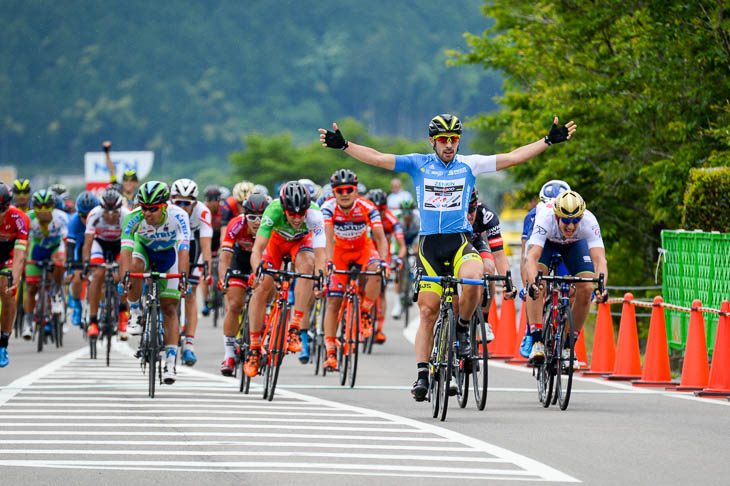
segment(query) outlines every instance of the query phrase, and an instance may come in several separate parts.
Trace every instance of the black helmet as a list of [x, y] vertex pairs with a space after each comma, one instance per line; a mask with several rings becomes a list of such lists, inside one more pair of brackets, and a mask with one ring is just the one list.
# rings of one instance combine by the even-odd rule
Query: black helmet
[[385, 194], [383, 190], [375, 188], [370, 191], [367, 196], [370, 201], [372, 201], [375, 206], [379, 209], [384, 208], [387, 204], [387, 199]]
[[352, 185], [357, 186], [359, 181], [357, 176], [352, 170], [346, 169], [339, 169], [332, 174], [331, 179], [331, 186], [332, 188], [344, 185]]
[[32, 207], [34, 208], [39, 206], [43, 206], [54, 205], [55, 201], [54, 194], [50, 192], [45, 189], [40, 190], [35, 192], [32, 197]]
[[470, 196], [469, 205], [469, 209], [471, 210], [477, 207], [479, 203], [479, 198], [478, 189], [474, 188]]
[[142, 205], [157, 205], [166, 203], [169, 198], [169, 190], [166, 183], [158, 181], [149, 181], [140, 186], [138, 193], [138, 202]]
[[283, 185], [280, 191], [280, 198], [282, 206], [285, 212], [292, 213], [299, 215], [304, 215], [310, 206], [310, 195], [308, 190], [302, 184], [297, 181], [290, 181]]
[[259, 192], [255, 192], [250, 194], [243, 204], [243, 209], [246, 214], [262, 214], [266, 208], [269, 204], [269, 198], [264, 194]]
[[449, 114], [442, 114], [432, 118], [429, 124], [429, 136], [432, 137], [440, 133], [451, 133], [462, 134], [462, 123], [456, 116]]
[[50, 186], [49, 190], [57, 195], [62, 196], [67, 195], [68, 191], [65, 185], [60, 183], [57, 183]]
[[123, 191], [122, 186], [121, 184], [117, 182], [112, 182], [114, 183], [110, 183], [106, 188], [107, 189], [111, 189], [116, 191], [120, 193], [120, 195]]
[[102, 194], [101, 199], [101, 204], [102, 208], [106, 211], [115, 211], [120, 209], [123, 203], [123, 198], [121, 194], [116, 190], [107, 188]]
[[204, 197], [205, 201], [216, 201], [221, 199], [221, 191], [217, 186], [213, 185], [208, 185], [204, 190]]
[[16, 179], [13, 183], [12, 191], [14, 195], [23, 194], [30, 195], [31, 190], [30, 181], [29, 179]]
[[6, 207], [10, 205], [12, 198], [11, 194], [10, 189], [4, 182], [0, 182], [0, 208]]

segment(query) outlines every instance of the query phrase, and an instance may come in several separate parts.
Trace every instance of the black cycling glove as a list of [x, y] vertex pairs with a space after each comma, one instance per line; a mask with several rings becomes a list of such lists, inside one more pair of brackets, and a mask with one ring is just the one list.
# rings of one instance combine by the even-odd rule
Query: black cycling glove
[[566, 141], [569, 133], [568, 128], [564, 126], [559, 126], [554, 123], [551, 128], [549, 134], [543, 139], [547, 145], [551, 145], [559, 143]]
[[325, 143], [328, 148], [339, 149], [345, 150], [349, 145], [349, 141], [345, 140], [339, 129], [336, 130], [338, 131], [334, 132], [328, 130], [325, 134]]

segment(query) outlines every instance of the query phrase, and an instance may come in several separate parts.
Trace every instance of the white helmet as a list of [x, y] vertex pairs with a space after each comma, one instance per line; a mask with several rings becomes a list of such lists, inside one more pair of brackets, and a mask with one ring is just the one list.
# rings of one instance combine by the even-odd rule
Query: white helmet
[[221, 200], [224, 200], [228, 198], [231, 194], [231, 190], [224, 186], [218, 186], [221, 196]]
[[256, 192], [264, 194], [268, 196], [269, 192], [267, 187], [261, 184], [254, 184], [252, 192]]
[[186, 178], [176, 180], [172, 185], [171, 190], [171, 196], [194, 197], [196, 200], [199, 192], [197, 184], [193, 180]]
[[253, 183], [244, 180], [236, 184], [233, 188], [232, 193], [236, 200], [241, 203], [246, 200], [253, 190], [254, 186]]
[[540, 190], [539, 197], [542, 202], [546, 203], [555, 198], [561, 193], [566, 191], [570, 191], [571, 189], [567, 182], [560, 180], [552, 180], [545, 183]]

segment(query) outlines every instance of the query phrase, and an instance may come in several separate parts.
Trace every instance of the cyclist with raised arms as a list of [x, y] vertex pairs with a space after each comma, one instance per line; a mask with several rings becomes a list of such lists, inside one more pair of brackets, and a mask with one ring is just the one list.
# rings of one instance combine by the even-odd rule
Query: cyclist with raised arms
[[9, 364], [8, 347], [15, 319], [16, 307], [15, 297], [17, 288], [21, 278], [25, 264], [25, 258], [29, 224], [29, 217], [21, 210], [11, 205], [12, 196], [6, 183], [0, 182], [0, 267], [3, 271], [12, 270], [12, 286], [7, 286], [7, 278], [0, 279], [0, 300], [2, 307], [0, 314], [0, 368], [5, 367]]
[[[445, 114], [434, 117], [429, 124], [429, 141], [434, 150], [433, 154], [394, 155], [381, 153], [374, 149], [346, 141], [334, 122], [332, 131], [319, 129], [322, 146], [343, 150], [349, 155], [370, 165], [410, 174], [415, 186], [421, 219], [418, 266], [425, 274], [434, 276], [452, 274], [460, 278], [479, 279], [483, 274], [483, 261], [467, 239], [473, 230], [467, 219], [468, 202], [477, 174], [500, 170], [525, 162], [540, 154], [551, 145], [569, 139], [577, 129], [573, 121], [560, 127], [556, 116], [549, 134], [545, 137], [508, 153], [488, 156], [478, 155], [458, 156], [459, 141], [462, 131], [461, 121], [454, 115]], [[411, 393], [417, 401], [425, 400], [428, 387], [428, 360], [432, 349], [434, 325], [439, 312], [442, 288], [438, 284], [422, 281], [420, 285], [421, 295], [418, 301], [420, 313], [420, 325], [416, 335], [416, 355], [418, 376]], [[466, 285], [459, 298], [459, 317], [456, 335], [460, 355], [467, 355], [471, 352], [468, 334], [469, 321], [478, 304], [481, 291], [478, 286]]]
[[[334, 192], [334, 197], [325, 202], [322, 208], [324, 218], [328, 269], [348, 270], [351, 263], [358, 265], [362, 270], [377, 271], [382, 263], [388, 260], [388, 248], [380, 216], [376, 206], [369, 200], [357, 194], [358, 179], [356, 174], [348, 169], [338, 169], [331, 177], [331, 186]], [[337, 318], [347, 284], [347, 275], [330, 273], [329, 280], [328, 295], [324, 326], [325, 336], [326, 360], [323, 365], [326, 369], [337, 370], [336, 346]], [[361, 326], [364, 336], [368, 330], [372, 333], [372, 318], [369, 314], [380, 291], [381, 279], [368, 277], [364, 286], [363, 296], [360, 302]], [[372, 240], [368, 235], [368, 228], [371, 232]]]
[[[284, 255], [290, 255], [296, 272], [309, 274], [324, 271], [325, 257], [325, 244], [324, 223], [322, 213], [318, 206], [311, 201], [309, 191], [298, 181], [289, 181], [281, 187], [279, 198], [270, 203], [264, 213], [256, 237], [251, 257], [251, 268], [255, 271], [261, 263], [269, 268], [280, 269]], [[251, 351], [244, 366], [245, 373], [251, 378], [257, 375], [261, 353], [261, 340], [267, 302], [274, 287], [274, 280], [271, 275], [263, 274], [259, 282], [254, 282], [255, 289], [250, 302], [249, 314]], [[288, 331], [288, 351], [299, 352], [302, 348], [299, 332], [304, 314], [312, 306], [312, 281], [299, 279], [294, 292], [295, 301]], [[316, 293], [320, 294], [320, 289], [316, 289]]]
[[[183, 209], [189, 217], [191, 235], [189, 257], [190, 265], [207, 263], [208, 271], [212, 271], [212, 255], [211, 248], [213, 231], [210, 211], [205, 204], [197, 200], [199, 191], [196, 183], [192, 179], [183, 178], [175, 181], [171, 188], [171, 203]], [[197, 328], [198, 319], [197, 304], [197, 289], [202, 273], [201, 267], [196, 267], [190, 274], [189, 281], [192, 287], [191, 292], [184, 296], [185, 302], [185, 340], [183, 346], [183, 362], [189, 366], [193, 366], [197, 361], [194, 351], [194, 338]], [[210, 278], [208, 274], [206, 281]]]
[[239, 320], [245, 301], [246, 291], [249, 286], [249, 282], [253, 283], [254, 275], [247, 280], [230, 276], [227, 289], [223, 287], [226, 273], [229, 268], [244, 274], [252, 275], [251, 257], [255, 236], [260, 226], [263, 213], [269, 204], [270, 198], [262, 193], [254, 192], [244, 201], [243, 212], [230, 221], [223, 241], [219, 265], [219, 289], [227, 294], [227, 310], [224, 320], [224, 347], [225, 355], [221, 367], [221, 374], [225, 376], [232, 376], [235, 369], [236, 339], [240, 324]]
[[135, 196], [139, 185], [137, 172], [133, 169], [125, 171], [122, 177], [122, 181], [121, 186], [118, 185], [116, 170], [111, 158], [110, 151], [112, 145], [111, 141], [104, 141], [102, 145], [106, 160], [108, 170], [110, 174], [110, 182], [114, 189], [118, 189], [121, 193], [124, 199], [123, 203], [124, 207], [131, 210], [135, 205]]
[[[398, 272], [402, 271], [407, 254], [407, 247], [405, 241], [402, 227], [399, 220], [387, 206], [387, 201], [385, 193], [380, 189], [372, 189], [368, 194], [368, 198], [378, 209], [382, 222], [388, 249], [388, 253], [386, 261]], [[387, 302], [385, 294], [385, 286], [382, 286], [380, 305], [378, 311], [375, 344], [384, 344], [386, 341], [386, 337], [383, 331], [384, 322], [387, 309]], [[398, 254], [394, 256], [391, 251], [391, 240], [395, 240]]]
[[[82, 251], [85, 241], [85, 236], [87, 220], [89, 213], [100, 204], [95, 195], [89, 191], [84, 191], [78, 196], [76, 204], [77, 212], [71, 216], [68, 226], [68, 235], [66, 239], [66, 263], [79, 265], [83, 262], [82, 257]], [[82, 310], [81, 298], [82, 288], [81, 268], [68, 269], [66, 281], [71, 283], [70, 287], [69, 304], [73, 311], [71, 321], [74, 326], [79, 326], [81, 322]]]
[[[123, 207], [124, 199], [122, 195], [114, 189], [107, 188], [102, 194], [99, 205], [92, 209], [87, 216], [82, 254], [84, 262], [88, 262], [92, 264], [104, 264], [107, 260], [114, 261], [118, 259], [121, 249], [122, 224], [129, 211]], [[99, 336], [98, 313], [106, 271], [105, 267], [96, 267], [91, 271], [92, 279], [88, 286], [88, 295], [90, 320], [87, 336]], [[126, 340], [126, 321], [123, 316], [124, 312], [120, 312], [119, 331], [121, 340]]]
[[13, 183], [12, 187], [13, 205], [18, 209], [26, 213], [28, 213], [31, 209], [30, 204], [31, 188], [29, 179], [16, 179]]
[[[548, 203], [537, 210], [533, 231], [527, 244], [526, 268], [528, 287], [530, 298], [526, 302], [533, 344], [529, 359], [535, 364], [544, 359], [544, 346], [542, 336], [542, 315], [544, 292], [535, 285], [535, 279], [540, 269], [546, 274], [554, 252], [559, 252], [570, 275], [592, 278], [597, 274], [604, 273], [604, 284], [608, 277], [604, 246], [597, 219], [586, 207], [584, 200], [577, 192], [571, 190], [560, 193], [554, 201], [552, 207]], [[574, 320], [573, 335], [576, 342], [588, 314], [593, 286], [591, 282], [576, 282], [575, 287], [575, 299], [572, 305]], [[599, 301], [605, 301], [607, 294], [605, 289], [603, 295], [598, 296]], [[564, 359], [569, 359], [567, 348]]]
[[[38, 262], [52, 260], [55, 266], [51, 276], [56, 285], [52, 292], [52, 313], [63, 313], [63, 298], [61, 286], [63, 275], [65, 254], [63, 242], [67, 236], [67, 214], [61, 210], [55, 208], [56, 203], [54, 194], [43, 189], [34, 193], [32, 199], [33, 210], [29, 213], [29, 260]], [[32, 337], [32, 329], [34, 318], [35, 299], [38, 292], [42, 272], [41, 268], [34, 264], [27, 264], [26, 269], [27, 292], [24, 303], [25, 319], [23, 327], [23, 338], [29, 341]]]
[[[131, 263], [123, 269], [138, 273], [150, 270], [163, 273], [189, 273], [190, 226], [188, 214], [183, 209], [168, 203], [169, 195], [168, 185], [159, 181], [149, 181], [140, 186], [138, 196], [139, 207], [128, 214], [123, 223], [121, 259], [125, 258]], [[160, 283], [160, 306], [163, 318], [166, 359], [162, 376], [165, 384], [174, 384], [176, 377], [175, 365], [179, 336], [179, 323], [177, 312], [180, 296], [179, 279], [162, 279]], [[143, 314], [140, 305], [143, 284], [142, 279], [130, 279], [127, 299], [130, 310], [128, 332], [133, 335], [140, 335], [143, 329], [142, 322]]]

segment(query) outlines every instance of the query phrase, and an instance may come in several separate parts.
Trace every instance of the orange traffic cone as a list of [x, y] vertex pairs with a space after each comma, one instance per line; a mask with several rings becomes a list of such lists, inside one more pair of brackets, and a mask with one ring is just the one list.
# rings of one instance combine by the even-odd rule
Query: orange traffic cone
[[624, 296], [624, 300], [620, 324], [618, 342], [616, 352], [616, 361], [613, 372], [605, 378], [609, 380], [633, 380], [641, 377], [641, 364], [634, 304], [628, 301], [633, 301], [633, 295], [627, 292]]
[[516, 322], [516, 315], [514, 299], [505, 299], [503, 294], [498, 328], [499, 332], [495, 334], [495, 340], [492, 344], [494, 350], [489, 357], [495, 359], [511, 359], [516, 336], [516, 332], [515, 328]]
[[656, 296], [654, 299], [649, 332], [642, 376], [640, 380], [634, 381], [631, 383], [636, 386], [677, 386], [677, 383], [671, 381], [671, 377], [669, 361], [667, 335], [664, 310], [662, 306], [663, 300], [661, 296]]
[[488, 344], [488, 348], [489, 358], [502, 359], [506, 358], [503, 356], [497, 356], [496, 349], [497, 341], [499, 338], [500, 333], [499, 328], [499, 318], [498, 311], [496, 303], [496, 299], [492, 299], [491, 305], [489, 310], [488, 319], [487, 319], [495, 336], [495, 340]]
[[701, 391], [708, 385], [709, 371], [709, 366], [705, 334], [703, 313], [696, 309], [702, 306], [700, 300], [695, 299], [692, 304], [692, 308], [685, 350], [681, 381], [679, 386], [669, 390], [684, 391]]
[[[695, 393], [696, 395], [701, 396], [717, 397], [730, 396], [730, 318], [726, 315], [721, 315], [719, 319], [708, 385], [704, 390]], [[730, 313], [730, 302], [723, 300], [720, 310], [725, 313]]]
[[610, 306], [608, 303], [599, 303], [592, 352], [591, 367], [582, 373], [585, 376], [602, 376], [610, 373], [614, 370], [616, 354], [614, 332]]
[[520, 354], [521, 341], [527, 332], [527, 317], [526, 319], [527, 311], [526, 304], [524, 301], [521, 307], [519, 327], [515, 340], [515, 344], [513, 350], [513, 355], [511, 359], [507, 361], [507, 363], [514, 364], [525, 364], [529, 361]]

